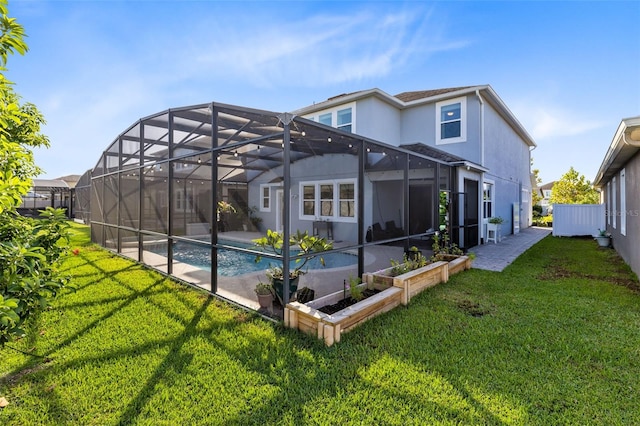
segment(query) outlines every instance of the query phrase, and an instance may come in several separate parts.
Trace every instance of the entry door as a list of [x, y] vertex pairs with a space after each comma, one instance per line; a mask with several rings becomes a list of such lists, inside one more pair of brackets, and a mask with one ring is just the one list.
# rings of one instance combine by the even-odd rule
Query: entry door
[[464, 179], [464, 191], [465, 195], [464, 200], [464, 247], [469, 248], [478, 245], [479, 223], [479, 205], [478, 201], [479, 195], [479, 185], [478, 181], [469, 179]]

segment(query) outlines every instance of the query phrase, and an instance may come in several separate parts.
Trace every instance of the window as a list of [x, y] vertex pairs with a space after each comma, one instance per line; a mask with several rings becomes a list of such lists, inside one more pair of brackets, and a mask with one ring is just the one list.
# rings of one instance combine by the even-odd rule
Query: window
[[325, 125], [332, 126], [332, 113], [327, 113], [319, 115], [318, 120], [318, 122]]
[[320, 113], [316, 113], [304, 117], [318, 122], [325, 125], [332, 126], [344, 131], [351, 132], [355, 132], [355, 103], [349, 103], [351, 104], [341, 105], [331, 110], [326, 110]]
[[621, 234], [626, 236], [626, 186], [625, 169], [622, 169], [620, 173], [620, 230]]
[[307, 220], [319, 220], [317, 219], [345, 222], [354, 222], [356, 219], [356, 204], [355, 181], [352, 179], [336, 181], [331, 180], [314, 182], [304, 182], [300, 184], [301, 200], [300, 215], [300, 219]]
[[269, 185], [263, 185], [260, 185], [261, 202], [260, 206], [260, 210], [266, 212], [271, 211], [270, 200], [270, 189], [271, 189]]
[[339, 183], [339, 216], [342, 218], [355, 218], [355, 187], [354, 183]]
[[611, 207], [612, 217], [612, 225], [614, 229], [617, 227], [617, 208], [616, 203], [617, 205], [616, 183], [616, 177], [613, 177], [612, 182], [612, 203]]
[[191, 188], [187, 188], [186, 191], [182, 189], [177, 189], [175, 193], [175, 211], [185, 212], [189, 212], [193, 211], [193, 192]]
[[611, 210], [612, 212], [611, 203], [611, 182], [607, 182], [607, 208], [606, 212], [607, 220], [607, 225], [611, 225]]
[[302, 185], [303, 202], [302, 211], [302, 216], [310, 216], [315, 218], [316, 214], [315, 208], [316, 204], [315, 196], [316, 192], [316, 186], [314, 185], [304, 184], [306, 185]]
[[436, 144], [441, 144], [462, 142], [466, 141], [466, 98], [458, 98], [436, 103]]
[[320, 184], [320, 217], [333, 217], [334, 189], [334, 184]]
[[494, 184], [490, 182], [484, 182], [483, 187], [483, 217], [488, 218], [493, 217], [493, 213], [494, 209], [493, 207], [494, 199]]
[[352, 126], [352, 111], [351, 107], [346, 109], [340, 110], [337, 111], [337, 128], [344, 131], [351, 132]]

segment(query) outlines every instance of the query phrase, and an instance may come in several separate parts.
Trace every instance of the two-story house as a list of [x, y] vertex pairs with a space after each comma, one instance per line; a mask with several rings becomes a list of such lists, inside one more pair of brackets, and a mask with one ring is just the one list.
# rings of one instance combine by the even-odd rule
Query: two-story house
[[[447, 203], [457, 205], [452, 219], [453, 231], [460, 246], [471, 247], [486, 239], [486, 224], [489, 218], [499, 216], [503, 218], [502, 233], [518, 232], [519, 228], [530, 224], [532, 187], [530, 173], [530, 152], [536, 145], [532, 138], [492, 88], [487, 85], [407, 92], [392, 96], [377, 88], [332, 97], [326, 101], [301, 108], [293, 113], [323, 124], [446, 161], [453, 169], [453, 186], [443, 195], [448, 198]], [[398, 215], [394, 207], [401, 204], [391, 182], [385, 182], [386, 191], [372, 191], [372, 203], [383, 207], [373, 209], [365, 221], [373, 225], [395, 219]], [[415, 187], [409, 193], [411, 210], [425, 208], [424, 215], [430, 210], [420, 202], [418, 196], [420, 188]], [[383, 187], [380, 181], [376, 186]], [[420, 226], [418, 221], [412, 225]]]
[[552, 214], [552, 205], [550, 204], [550, 200], [552, 191], [555, 181], [553, 181], [548, 183], [544, 184], [539, 187], [539, 195], [541, 198], [539, 204], [542, 208], [542, 215], [544, 216]]

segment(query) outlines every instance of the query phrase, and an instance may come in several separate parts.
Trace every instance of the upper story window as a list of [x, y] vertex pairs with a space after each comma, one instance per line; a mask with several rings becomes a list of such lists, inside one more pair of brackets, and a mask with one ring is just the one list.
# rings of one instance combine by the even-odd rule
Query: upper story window
[[307, 118], [318, 122], [325, 125], [331, 126], [344, 131], [351, 132], [355, 132], [355, 103], [349, 103], [351, 104], [341, 105], [332, 109], [305, 116]]
[[352, 132], [352, 108], [345, 108], [347, 109], [337, 110], [337, 128], [348, 132]]
[[462, 142], [466, 142], [466, 98], [462, 97], [436, 103], [436, 144], [442, 144]]
[[332, 120], [332, 113], [326, 113], [318, 116], [318, 122], [325, 125], [332, 126], [333, 121]]

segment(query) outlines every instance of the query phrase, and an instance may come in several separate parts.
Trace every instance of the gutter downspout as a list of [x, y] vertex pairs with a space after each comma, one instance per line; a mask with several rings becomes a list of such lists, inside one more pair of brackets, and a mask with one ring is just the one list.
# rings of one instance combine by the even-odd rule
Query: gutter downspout
[[[481, 243], [484, 243], [486, 234], [485, 227], [485, 220], [489, 219], [484, 217], [484, 209], [483, 205], [485, 174], [483, 171], [481, 177], [481, 186], [478, 191], [479, 199], [478, 201], [479, 207], [480, 228], [478, 238]], [[476, 89], [475, 93], [480, 103], [480, 121], [479, 125], [480, 129], [480, 147], [481, 153], [480, 160], [480, 164], [484, 169], [485, 165], [485, 148], [484, 125], [484, 101], [480, 94], [479, 89]]]
[[479, 89], [476, 89], [476, 95], [480, 103], [480, 146], [481, 152], [480, 165], [484, 167], [485, 165], [485, 148], [484, 125], [484, 101], [479, 92]]

